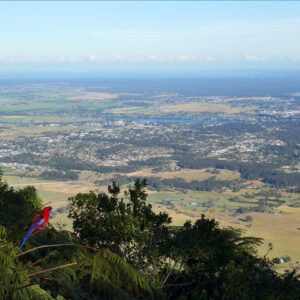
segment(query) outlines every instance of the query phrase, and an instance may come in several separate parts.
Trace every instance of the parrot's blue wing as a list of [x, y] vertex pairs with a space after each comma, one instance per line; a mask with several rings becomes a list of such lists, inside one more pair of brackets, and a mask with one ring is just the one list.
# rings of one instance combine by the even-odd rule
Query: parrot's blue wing
[[44, 219], [43, 217], [40, 221], [31, 225], [30, 224], [30, 228], [35, 228], [43, 224], [44, 220]]
[[22, 243], [19, 248], [20, 249], [22, 248], [26, 241], [35, 229], [37, 227], [43, 224], [44, 220], [44, 218], [42, 218], [42, 219], [37, 222], [38, 223], [31, 224], [29, 228], [30, 228], [30, 229], [22, 242]]

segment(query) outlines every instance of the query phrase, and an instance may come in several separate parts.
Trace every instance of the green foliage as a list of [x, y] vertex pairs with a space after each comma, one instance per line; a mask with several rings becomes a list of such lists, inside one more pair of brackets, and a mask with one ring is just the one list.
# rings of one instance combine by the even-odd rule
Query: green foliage
[[53, 299], [48, 293], [36, 285], [31, 286], [28, 276], [28, 269], [23, 265], [19, 262], [16, 256], [19, 251], [17, 247], [14, 246], [12, 242], [7, 242], [6, 229], [0, 225], [0, 299], [24, 299], [49, 300]]
[[70, 198], [71, 205], [69, 217], [73, 219], [73, 225], [74, 231], [78, 236], [82, 242], [86, 243], [92, 246], [105, 247], [118, 254], [128, 262], [140, 267], [142, 266], [146, 267], [157, 261], [159, 242], [166, 233], [167, 229], [166, 225], [170, 223], [171, 219], [164, 213], [157, 214], [153, 212], [150, 204], [146, 204], [147, 193], [143, 190], [146, 186], [146, 181], [136, 180], [134, 187], [125, 194], [126, 199], [118, 198], [121, 189], [114, 183], [108, 187], [109, 194], [102, 193], [97, 195], [93, 192], [86, 194], [78, 194], [74, 197]]
[[198, 158], [193, 154], [189, 154], [182, 156], [176, 156], [175, 158], [178, 162], [178, 166], [183, 168], [198, 169], [207, 168], [226, 169], [235, 171], [239, 171], [239, 172], [244, 180], [251, 180], [256, 179], [263, 178], [263, 182], [267, 183], [279, 188], [293, 186], [298, 186], [300, 178], [300, 173], [286, 173], [277, 169], [284, 164], [272, 163], [261, 163], [257, 164], [257, 162], [242, 162], [235, 160], [220, 160], [217, 158]]
[[[181, 178], [171, 178], [151, 177], [147, 177], [147, 184], [149, 187], [159, 191], [172, 188], [176, 188], [193, 190], [200, 191], [209, 191], [219, 189], [226, 187], [235, 188], [235, 186], [239, 182], [235, 180], [216, 180], [214, 175], [213, 177], [201, 181], [193, 180], [189, 182]], [[118, 175], [115, 178], [116, 182], [120, 185], [131, 183], [133, 181], [132, 177]], [[96, 184], [102, 185], [110, 183], [108, 179], [98, 180]]]
[[[151, 285], [149, 279], [139, 271], [135, 269], [123, 260], [117, 255], [107, 250], [99, 251], [95, 254], [85, 250], [77, 251], [77, 247], [69, 249], [62, 255], [62, 251], [49, 251], [44, 258], [38, 259], [30, 258], [34, 260], [33, 262], [22, 256], [23, 264], [18, 260], [17, 255], [19, 251], [11, 242], [7, 242], [5, 229], [0, 226], [0, 295], [1, 299], [41, 299], [45, 300], [58, 299], [91, 299], [99, 299], [98, 297], [106, 299], [129, 299], [141, 297], [145, 299], [153, 296], [155, 291]], [[77, 265], [71, 268], [60, 269], [53, 272], [40, 273], [44, 270], [65, 264], [70, 261], [77, 262]]]
[[[150, 205], [146, 203], [145, 181], [136, 180], [133, 188], [129, 188], [123, 198], [119, 198], [120, 188], [114, 183], [108, 187], [108, 194], [96, 194], [92, 192], [85, 194], [78, 194], [70, 199], [71, 205], [70, 216], [73, 220], [74, 233], [50, 226], [32, 238], [28, 245], [38, 246], [23, 254], [10, 239], [19, 235], [18, 230], [29, 222], [34, 212], [40, 212], [41, 202], [34, 189], [30, 187], [17, 191], [9, 187], [1, 181], [0, 192], [1, 223], [12, 225], [8, 235], [4, 227], [0, 225], [0, 299], [36, 299], [40, 300], [87, 299], [243, 299], [299, 299], [300, 291], [299, 277], [293, 272], [281, 276], [274, 270], [277, 260], [270, 260], [265, 257], [259, 257], [256, 252], [256, 247], [262, 243], [262, 239], [243, 236], [243, 231], [230, 228], [220, 228], [218, 223], [213, 219], [207, 219], [204, 215], [194, 223], [187, 222], [181, 227], [166, 226], [172, 221], [167, 214], [155, 214]], [[16, 212], [23, 210], [27, 214], [16, 217]], [[3, 208], [7, 208], [7, 216]], [[46, 247], [39, 248], [40, 244]]]
[[78, 180], [79, 176], [78, 173], [71, 171], [56, 171], [52, 170], [54, 171], [45, 171], [40, 174], [40, 177], [44, 179], [51, 180]]
[[[180, 268], [174, 270], [173, 274], [168, 281], [166, 289], [168, 294], [174, 299], [185, 297], [193, 299], [239, 299], [297, 299], [294, 292], [299, 291], [300, 285], [298, 279], [294, 275], [282, 277], [273, 270], [275, 262], [267, 259], [256, 256], [255, 250], [256, 246], [262, 243], [262, 239], [242, 236], [242, 231], [231, 228], [220, 229], [216, 221], [207, 219], [202, 215], [201, 219], [197, 220], [193, 226], [190, 222], [186, 222], [182, 228], [174, 230], [172, 239], [167, 241], [165, 251], [170, 253], [172, 258]], [[289, 283], [285, 286], [282, 286], [283, 282]]]
[[95, 295], [101, 296], [106, 299], [128, 299], [138, 297], [148, 298], [153, 295], [153, 290], [148, 281], [140, 272], [136, 270], [117, 255], [109, 251], [104, 251], [95, 255], [94, 256], [91, 264], [86, 264], [81, 271], [77, 279], [80, 284], [84, 283], [84, 288]]
[[24, 233], [24, 229], [34, 216], [41, 212], [43, 206], [42, 201], [38, 196], [37, 191], [33, 186], [28, 186], [22, 189], [16, 190], [0, 180], [0, 225], [1, 225], [7, 228], [9, 237], [14, 238], [19, 238], [23, 237]]

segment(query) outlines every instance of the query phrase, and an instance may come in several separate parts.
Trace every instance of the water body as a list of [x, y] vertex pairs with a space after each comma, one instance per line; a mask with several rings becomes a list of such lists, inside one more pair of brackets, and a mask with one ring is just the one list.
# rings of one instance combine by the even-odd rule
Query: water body
[[296, 70], [222, 70], [217, 71], [190, 72], [166, 74], [161, 72], [150, 74], [131, 73], [123, 74], [119, 72], [115, 74], [106, 74], [88, 73], [84, 74], [42, 73], [17, 73], [5, 74], [0, 71], [0, 87], [17, 87], [23, 84], [41, 84], [51, 86], [83, 87], [88, 92], [127, 93], [142, 93], [146, 95], [150, 95], [164, 93], [178, 93], [183, 96], [212, 96], [245, 97], [264, 96], [285, 97], [291, 94], [300, 92], [299, 88], [300, 84], [300, 71]]
[[[240, 122], [245, 122], [242, 120], [238, 120], [216, 119], [187, 119], [165, 118], [153, 118], [141, 117], [119, 116], [109, 116], [105, 115], [97, 116], [80, 116], [64, 115], [63, 117], [78, 118], [102, 119], [111, 120], [121, 120], [136, 121], [154, 123], [204, 123], [211, 124], [218, 123], [223, 122], [221, 123]], [[63, 116], [54, 116], [57, 117], [61, 117]]]
[[[78, 116], [66, 115], [62, 116], [56, 115], [47, 115], [47, 117], [74, 118], [81, 118], [100, 119], [116, 121], [117, 120], [132, 121], [146, 123], [201, 123], [206, 124], [229, 123], [245, 123], [245, 120], [237, 120], [215, 119], [177, 119], [171, 118], [173, 119], [163, 118], [150, 118], [140, 117], [118, 116]], [[44, 123], [39, 123], [17, 122], [1, 122], [0, 120], [0, 124], [17, 125], [28, 125], [55, 124], [60, 125], [61, 123], [50, 122]], [[67, 124], [74, 125], [83, 125], [87, 123], [82, 121], [75, 121], [73, 122], [66, 122]]]

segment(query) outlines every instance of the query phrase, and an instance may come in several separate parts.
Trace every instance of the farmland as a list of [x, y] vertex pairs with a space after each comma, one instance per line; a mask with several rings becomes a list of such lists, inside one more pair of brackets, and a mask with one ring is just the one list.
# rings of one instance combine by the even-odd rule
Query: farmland
[[194, 221], [203, 214], [217, 219], [222, 226], [230, 226], [245, 230], [244, 234], [262, 237], [266, 240], [259, 253], [266, 254], [269, 242], [273, 244], [273, 249], [268, 255], [272, 257], [289, 257], [290, 261], [280, 264], [280, 273], [287, 269], [298, 268], [300, 236], [299, 224], [300, 210], [300, 143], [299, 96], [286, 94], [242, 96], [204, 95], [197, 91], [174, 91], [170, 88], [149, 88], [125, 85], [108, 82], [44, 82], [37, 83], [21, 82], [0, 86], [0, 161], [6, 181], [17, 189], [32, 184], [38, 189], [40, 197], [54, 207], [52, 223], [64, 225], [71, 230], [71, 224], [68, 218], [68, 197], [89, 191], [106, 192], [108, 184], [115, 180], [122, 188], [122, 193], [138, 178], [148, 178], [148, 200], [156, 211], [166, 211], [173, 218], [174, 224], [181, 225], [189, 219]]

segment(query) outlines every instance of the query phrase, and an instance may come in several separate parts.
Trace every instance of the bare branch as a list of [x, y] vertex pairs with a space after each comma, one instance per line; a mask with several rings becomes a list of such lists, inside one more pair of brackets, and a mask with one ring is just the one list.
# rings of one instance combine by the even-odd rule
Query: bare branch
[[13, 286], [10, 287], [10, 289], [15, 291], [21, 289], [29, 287], [38, 284], [36, 283], [31, 283], [21, 286], [17, 287]]
[[33, 266], [39, 263], [48, 259], [49, 257], [49, 255], [43, 258], [39, 259], [33, 263], [32, 262], [32, 266]]
[[103, 252], [104, 251], [97, 248], [84, 245], [78, 244], [53, 244], [51, 245], [45, 245], [33, 248], [21, 253], [17, 254], [16, 257], [22, 256], [31, 252], [41, 249], [45, 248], [60, 247], [66, 246], [73, 247], [82, 247], [99, 252]]
[[44, 273], [49, 272], [60, 269], [75, 265], [77, 265], [77, 263], [71, 263], [69, 264], [63, 265], [56, 267], [44, 270], [37, 272], [27, 275], [27, 277], [32, 277], [36, 275]]
[[173, 266], [170, 270], [162, 283], [160, 288], [164, 288], [163, 287], [167, 281], [171, 274], [175, 268], [177, 264], [177, 261], [176, 261]]

